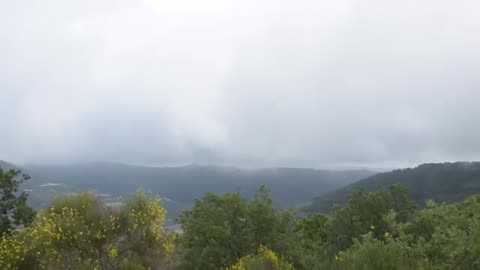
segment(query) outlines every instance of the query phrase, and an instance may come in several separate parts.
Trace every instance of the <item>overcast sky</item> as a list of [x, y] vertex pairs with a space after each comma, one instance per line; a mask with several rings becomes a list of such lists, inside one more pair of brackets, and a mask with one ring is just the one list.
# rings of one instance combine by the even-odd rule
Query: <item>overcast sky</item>
[[79, 1], [49, 0], [39, 1], [16, 0], [0, 2], [0, 159], [21, 163], [92, 161], [102, 160], [155, 165], [194, 163], [208, 163], [247, 166], [392, 166], [434, 161], [475, 160], [480, 158], [480, 2], [476, 0], [407, 0], [397, 1], [375, 0], [290, 0], [177, 0], [173, 1], [145, 0], [85, 0]]

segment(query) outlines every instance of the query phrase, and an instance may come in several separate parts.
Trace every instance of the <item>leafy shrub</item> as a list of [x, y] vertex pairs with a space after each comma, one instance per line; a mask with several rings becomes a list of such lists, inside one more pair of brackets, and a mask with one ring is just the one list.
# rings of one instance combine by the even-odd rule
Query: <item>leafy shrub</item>
[[239, 259], [235, 264], [231, 266], [226, 268], [226, 270], [294, 270], [293, 266], [288, 261], [283, 258], [279, 257], [276, 253], [264, 246], [260, 246], [256, 255], [247, 255]]
[[348, 250], [340, 252], [335, 258], [337, 264], [336, 268], [345, 270], [350, 269], [360, 270], [381, 269], [400, 270], [409, 269], [431, 269], [430, 262], [415, 250], [410, 248], [407, 244], [401, 241], [398, 241], [388, 236], [386, 240], [384, 241], [374, 238], [373, 233], [371, 232], [362, 236], [360, 240], [355, 239], [353, 244]]
[[95, 269], [117, 269], [126, 261], [137, 261], [142, 267], [154, 267], [158, 261], [170, 254], [173, 245], [171, 237], [163, 231], [163, 225], [166, 213], [159, 199], [151, 199], [142, 191], [138, 191], [132, 199], [128, 201], [124, 208], [117, 212], [106, 206], [101, 199], [90, 193], [83, 193], [73, 196], [64, 196], [56, 198], [48, 208], [40, 212], [32, 225], [7, 237], [3, 238], [0, 244], [0, 269]]

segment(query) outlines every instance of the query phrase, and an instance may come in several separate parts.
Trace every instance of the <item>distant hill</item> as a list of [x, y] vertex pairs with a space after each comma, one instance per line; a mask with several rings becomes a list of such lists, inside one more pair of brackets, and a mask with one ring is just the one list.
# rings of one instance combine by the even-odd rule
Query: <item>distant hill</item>
[[56, 166], [50, 165], [26, 165], [24, 170], [32, 177], [28, 188], [33, 190], [30, 197], [35, 207], [44, 207], [54, 194], [87, 190], [94, 190], [99, 193], [104, 193], [110, 197], [114, 197], [132, 193], [140, 187], [162, 197], [170, 217], [175, 217], [179, 211], [191, 205], [195, 199], [202, 197], [206, 192], [221, 193], [239, 191], [248, 198], [264, 183], [271, 190], [275, 207], [284, 208], [307, 203], [315, 197], [337, 189], [374, 173], [364, 170], [357, 170], [335, 171], [295, 168], [244, 169], [232, 167], [208, 166], [153, 167], [135, 166], [115, 163], [97, 162]]
[[0, 168], [4, 170], [19, 169], [19, 167], [12, 164], [4, 161], [2, 160], [0, 160]]
[[422, 206], [426, 200], [431, 199], [441, 202], [459, 201], [470, 195], [476, 194], [480, 193], [480, 162], [456, 162], [454, 163], [446, 163], [424, 164], [414, 168], [405, 169], [382, 173], [377, 174], [334, 191], [317, 197], [313, 200], [311, 205], [307, 208], [307, 212], [329, 212], [334, 204], [341, 204], [345, 203], [352, 191], [357, 187], [361, 187], [368, 191], [372, 191], [377, 189], [386, 187], [392, 184], [399, 183], [408, 187], [411, 198]]

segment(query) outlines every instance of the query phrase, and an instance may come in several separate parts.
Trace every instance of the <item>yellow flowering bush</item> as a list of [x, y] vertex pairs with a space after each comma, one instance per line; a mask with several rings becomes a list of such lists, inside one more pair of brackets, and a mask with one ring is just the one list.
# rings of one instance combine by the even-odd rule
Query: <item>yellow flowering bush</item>
[[30, 250], [28, 245], [26, 245], [24, 238], [16, 232], [15, 232], [8, 236], [3, 235], [0, 241], [0, 269], [4, 269], [6, 270], [11, 269], [15, 269], [19, 266], [23, 265], [25, 261], [26, 254], [28, 254]]
[[56, 198], [47, 209], [39, 212], [32, 225], [24, 229], [1, 238], [0, 247], [0, 269], [119, 269], [125, 260], [134, 260], [147, 267], [155, 261], [169, 254], [173, 246], [171, 237], [167, 236], [163, 229], [166, 213], [165, 209], [160, 205], [160, 198], [150, 199], [143, 191], [139, 191], [120, 211], [114, 211], [105, 205], [101, 199], [90, 193], [81, 193], [74, 196], [65, 196]]
[[120, 221], [125, 231], [125, 251], [131, 253], [142, 254], [142, 257], [163, 258], [168, 255], [173, 251], [174, 234], [168, 235], [165, 233], [163, 225], [166, 217], [166, 210], [161, 205], [161, 201], [159, 197], [152, 199], [141, 189], [136, 192], [135, 196], [131, 198], [123, 209], [120, 214]]
[[283, 258], [278, 256], [275, 252], [264, 246], [260, 246], [256, 255], [247, 255], [239, 259], [235, 264], [231, 266], [226, 268], [226, 270], [254, 270], [258, 269], [273, 270], [294, 270], [293, 266], [287, 261]]

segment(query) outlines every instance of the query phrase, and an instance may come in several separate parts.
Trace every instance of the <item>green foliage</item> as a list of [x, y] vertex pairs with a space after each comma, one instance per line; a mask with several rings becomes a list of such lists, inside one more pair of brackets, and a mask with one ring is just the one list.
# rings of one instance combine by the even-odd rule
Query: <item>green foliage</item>
[[288, 219], [282, 219], [282, 213], [271, 209], [268, 193], [263, 188], [250, 202], [235, 193], [220, 196], [208, 194], [196, 204], [192, 211], [185, 213], [182, 220], [185, 232], [180, 242], [181, 269], [219, 269], [233, 263], [230, 269], [272, 269], [263, 255], [255, 252], [255, 246], [265, 245], [285, 256], [296, 269], [461, 269], [480, 269], [480, 197], [471, 197], [461, 203], [438, 205], [430, 201], [427, 208], [419, 210], [409, 198], [404, 187], [394, 184], [386, 190], [368, 192], [358, 189], [353, 193], [345, 206], [336, 208], [332, 215], [328, 216], [318, 213], [299, 219], [292, 224]]
[[468, 198], [463, 202], [456, 204], [446, 204], [438, 205], [430, 203], [429, 207], [421, 211], [415, 219], [403, 227], [406, 233], [412, 236], [411, 239], [412, 245], [421, 250], [437, 269], [480, 269], [480, 197], [479, 195]]
[[30, 178], [26, 174], [20, 175], [21, 171], [15, 170], [4, 171], [0, 167], [0, 236], [11, 231], [15, 228], [28, 225], [32, 222], [35, 216], [35, 212], [26, 204], [28, 195], [24, 192], [19, 192], [19, 185]]
[[406, 195], [406, 190], [397, 186], [392, 186], [388, 192], [380, 191], [369, 193], [359, 190], [353, 193], [344, 207], [338, 207], [326, 222], [322, 222], [318, 227], [320, 231], [325, 231], [328, 239], [316, 238], [302, 232], [305, 222], [301, 221], [297, 222], [300, 226], [295, 235], [298, 243], [291, 253], [297, 269], [480, 269], [480, 196], [473, 196], [460, 203], [438, 205], [431, 201], [427, 203], [427, 208], [417, 211]]
[[119, 215], [119, 221], [124, 230], [121, 234], [125, 237], [124, 244], [120, 246], [118, 253], [120, 257], [123, 253], [128, 258], [140, 258], [143, 265], [152, 266], [159, 263], [157, 259], [162, 259], [171, 253], [173, 249], [173, 241], [176, 239], [174, 234], [167, 235], [163, 227], [166, 215], [166, 210], [161, 205], [161, 201], [159, 197], [151, 199], [143, 190], [138, 190], [134, 197], [127, 201], [126, 206], [121, 211]]
[[294, 230], [295, 233], [300, 234], [301, 237], [307, 239], [317, 242], [323, 242], [327, 240], [328, 233], [327, 228], [328, 217], [320, 213], [316, 213], [309, 216], [298, 219], [295, 223]]
[[130, 261], [124, 261], [120, 264], [119, 269], [120, 270], [146, 270], [146, 268], [140, 264], [136, 262]]
[[0, 269], [122, 269], [126, 270], [173, 269], [278, 270], [307, 270], [334, 269], [340, 270], [395, 269], [441, 270], [454, 269], [480, 269], [480, 195], [470, 197], [459, 203], [441, 204], [429, 201], [424, 209], [417, 209], [407, 195], [407, 191], [403, 186], [394, 185], [386, 189], [368, 193], [360, 189], [353, 192], [345, 205], [335, 209], [331, 215], [316, 213], [293, 221], [291, 212], [275, 210], [268, 190], [262, 186], [249, 201], [238, 193], [227, 193], [220, 195], [209, 193], [197, 201], [192, 209], [184, 212], [180, 219], [184, 234], [168, 234], [163, 230], [166, 212], [158, 198], [153, 198], [141, 190], [125, 202], [124, 206], [115, 210], [109, 207], [98, 197], [90, 193], [58, 197], [47, 208], [40, 211], [31, 225], [2, 236], [0, 240]]
[[328, 216], [318, 213], [316, 213], [309, 216], [298, 219], [294, 224], [293, 232], [290, 236], [290, 239], [287, 251], [285, 254], [288, 254], [292, 259], [295, 267], [299, 269], [328, 269], [328, 262], [326, 264], [325, 259], [326, 257], [328, 261], [328, 257], [326, 253], [327, 241], [329, 233], [329, 220]]
[[259, 246], [263, 245], [280, 248], [290, 222], [290, 215], [273, 209], [271, 205], [271, 200], [267, 189], [262, 186], [250, 202], [241, 197], [239, 193], [227, 193], [223, 195], [215, 195], [208, 192], [201, 200], [197, 200], [192, 210], [185, 212], [180, 219], [184, 233], [181, 240], [181, 269], [216, 269], [230, 265], [237, 259], [247, 254], [255, 252]]
[[388, 192], [384, 191], [380, 191], [369, 193], [364, 192], [362, 189], [357, 189], [351, 196], [346, 206], [334, 209], [329, 227], [329, 235], [328, 240], [332, 248], [331, 252], [336, 253], [347, 248], [352, 244], [354, 239], [367, 232], [372, 231], [377, 238], [382, 236], [385, 231], [389, 231], [389, 225], [384, 221], [384, 216], [391, 211], [395, 211], [397, 221], [406, 221], [414, 215], [415, 211], [415, 206], [408, 198], [406, 189], [396, 185], [390, 187]]
[[411, 248], [404, 242], [396, 240], [390, 236], [385, 240], [380, 240], [374, 237], [373, 233], [371, 232], [362, 236], [361, 240], [355, 239], [354, 244], [347, 250], [339, 253], [335, 258], [336, 262], [336, 268], [340, 269], [351, 270], [389, 269], [392, 270], [417, 269], [432, 269], [427, 258], [422, 256], [422, 254]]
[[273, 251], [264, 246], [260, 246], [256, 255], [247, 255], [239, 259], [235, 264], [231, 266], [226, 268], [226, 270], [292, 270], [294, 269], [292, 265], [286, 259], [281, 257]]
[[162, 230], [166, 212], [160, 205], [159, 199], [150, 199], [144, 192], [139, 191], [126, 205], [120, 212], [115, 212], [104, 204], [102, 200], [89, 193], [83, 193], [73, 196], [59, 197], [52, 202], [49, 208], [41, 211], [31, 226], [2, 239], [0, 246], [0, 269], [8, 269], [117, 269], [131, 260], [143, 267], [152, 267], [172, 251], [172, 239]]
[[326, 213], [330, 212], [334, 205], [344, 205], [353, 191], [360, 187], [370, 192], [390, 186], [394, 184], [400, 184], [408, 188], [410, 197], [414, 201], [419, 205], [423, 206], [426, 201], [430, 199], [443, 202], [456, 202], [461, 201], [469, 196], [480, 193], [480, 162], [457, 162], [453, 163], [446, 163], [424, 164], [412, 169], [395, 170], [390, 172], [376, 174], [330, 193], [325, 194], [321, 194], [313, 200], [312, 204], [305, 210], [310, 213], [319, 211]]

